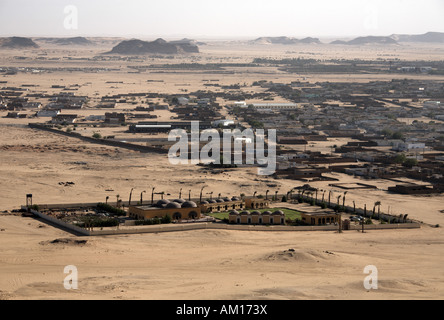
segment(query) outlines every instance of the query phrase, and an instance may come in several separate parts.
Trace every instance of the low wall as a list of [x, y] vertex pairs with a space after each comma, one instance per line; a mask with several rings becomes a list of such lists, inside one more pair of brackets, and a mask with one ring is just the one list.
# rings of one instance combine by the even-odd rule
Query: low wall
[[[244, 231], [271, 232], [298, 232], [321, 231], [337, 231], [339, 227], [334, 225], [328, 226], [265, 226], [243, 225], [231, 225], [219, 223], [197, 223], [177, 224], [159, 225], [151, 226], [123, 227], [123, 229], [118, 228], [114, 229], [108, 228], [91, 231], [78, 227], [34, 210], [31, 210], [32, 213], [40, 218], [69, 231], [77, 235], [86, 236], [103, 236], [114, 235], [137, 234], [149, 233], [172, 232], [180, 232], [198, 230], [221, 230]], [[389, 224], [367, 225], [363, 226], [365, 230], [378, 230], [401, 229], [410, 229], [421, 228], [421, 224], [417, 223], [404, 223], [402, 224]], [[349, 230], [362, 230], [362, 226], [351, 224]]]
[[113, 140], [100, 139], [96, 139], [91, 137], [86, 137], [74, 132], [69, 133], [51, 128], [43, 125], [29, 123], [28, 127], [33, 129], [37, 129], [74, 138], [75, 138], [91, 143], [103, 145], [137, 151], [144, 153], [152, 153], [167, 154], [168, 150], [157, 148], [127, 143]]
[[30, 211], [35, 215], [45, 220], [62, 228], [67, 229], [72, 232], [83, 236], [92, 236], [91, 232], [87, 230], [62, 221], [58, 219], [39, 212], [31, 209]]
[[[370, 225], [366, 225], [364, 226], [364, 230], [376, 230], [397, 229], [416, 229], [421, 228], [421, 224], [417, 223], [404, 223], [400, 224], [388, 224]], [[362, 230], [362, 225], [351, 225], [349, 230]]]
[[91, 232], [91, 236], [119, 235], [128, 234], [156, 233], [163, 232], [180, 232], [198, 230], [221, 230], [244, 231], [271, 232], [285, 232], [308, 231], [334, 231], [339, 228], [336, 226], [305, 226], [301, 227], [281, 226], [262, 226], [240, 225], [233, 225], [213, 223], [187, 223], [189, 224], [166, 225], [136, 227], [133, 229], [96, 230]]

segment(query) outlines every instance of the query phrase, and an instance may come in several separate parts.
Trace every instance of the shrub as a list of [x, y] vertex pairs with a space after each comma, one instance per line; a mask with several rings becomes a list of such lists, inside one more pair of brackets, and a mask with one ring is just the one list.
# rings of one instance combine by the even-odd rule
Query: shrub
[[164, 224], [170, 224], [172, 221], [172, 219], [170, 215], [167, 215], [161, 219], [161, 223]]
[[102, 203], [99, 203], [97, 206], [98, 209], [102, 210], [117, 216], [126, 216], [126, 212], [124, 210], [116, 208], [110, 205]]
[[94, 133], [92, 137], [96, 139], [101, 139], [102, 137], [103, 136], [99, 133]]
[[323, 202], [321, 205], [322, 210], [323, 209], [327, 209], [327, 204]]
[[282, 197], [282, 201], [280, 202], [287, 202], [287, 197], [285, 195]]
[[77, 226], [85, 228], [86, 227], [97, 228], [110, 227], [114, 227], [119, 225], [119, 221], [117, 219], [113, 218], [102, 218], [96, 217], [92, 218], [86, 217], [82, 219], [80, 223], [79, 222]]

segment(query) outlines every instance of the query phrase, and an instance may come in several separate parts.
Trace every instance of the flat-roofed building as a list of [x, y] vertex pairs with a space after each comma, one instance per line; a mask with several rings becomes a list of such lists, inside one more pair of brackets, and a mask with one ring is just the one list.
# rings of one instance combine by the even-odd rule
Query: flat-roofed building
[[231, 197], [233, 198], [214, 199], [216, 200], [203, 201], [200, 205], [202, 213], [222, 212], [226, 212], [232, 210], [241, 210], [245, 209], [245, 203], [240, 198], [236, 197]]
[[[155, 133], [170, 132], [171, 130], [180, 129], [190, 131], [192, 127], [192, 121], [181, 121], [173, 122], [175, 121], [167, 122], [151, 121], [153, 122], [140, 122], [137, 124], [130, 126], [130, 132], [137, 133]], [[204, 130], [212, 128], [211, 122], [199, 122], [199, 129]]]
[[268, 199], [254, 198], [248, 198], [246, 199], [245, 200], [245, 204], [246, 208], [255, 209], [260, 209], [269, 208], [270, 204], [270, 202]]
[[306, 223], [306, 224], [315, 226], [324, 225], [328, 225], [337, 224], [340, 222], [341, 216], [340, 214], [334, 212], [330, 213], [318, 212], [320, 213], [301, 213], [301, 218], [302, 222]]
[[234, 210], [230, 212], [229, 219], [229, 224], [237, 224], [260, 225], [285, 225], [285, 214], [283, 211], [279, 210], [273, 212], [271, 211], [263, 211], [265, 212], [253, 211], [254, 212], [245, 211], [239, 212]]
[[139, 220], [145, 220], [157, 218], [163, 218], [169, 216], [174, 220], [193, 220], [201, 218], [201, 208], [197, 206], [197, 204], [191, 201], [187, 201], [179, 199], [172, 201], [166, 200], [162, 200], [158, 201], [155, 205], [143, 206], [129, 206], [129, 217]]
[[259, 110], [266, 111], [268, 110], [273, 111], [294, 110], [298, 108], [298, 104], [292, 103], [255, 103], [251, 104], [256, 110], [261, 111]]

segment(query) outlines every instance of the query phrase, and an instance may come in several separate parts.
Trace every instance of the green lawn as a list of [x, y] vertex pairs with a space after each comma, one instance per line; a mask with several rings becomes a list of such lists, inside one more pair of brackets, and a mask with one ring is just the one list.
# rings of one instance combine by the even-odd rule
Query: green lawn
[[[294, 220], [298, 219], [301, 220], [301, 213], [297, 211], [288, 209], [280, 208], [271, 208], [267, 209], [259, 209], [256, 211], [262, 212], [269, 211], [273, 212], [277, 210], [282, 210], [285, 214], [285, 218], [288, 219]], [[206, 215], [213, 217], [217, 219], [223, 220], [224, 218], [228, 219], [229, 217], [229, 212], [223, 212], [219, 213], [211, 213]], [[245, 210], [251, 212], [255, 211], [257, 210]]]

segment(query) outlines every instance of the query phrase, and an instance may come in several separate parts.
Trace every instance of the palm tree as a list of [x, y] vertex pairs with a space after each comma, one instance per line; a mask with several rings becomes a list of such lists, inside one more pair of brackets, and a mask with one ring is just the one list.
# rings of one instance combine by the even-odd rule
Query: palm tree
[[355, 214], [356, 212], [356, 205], [355, 201], [353, 201], [354, 211]]
[[270, 190], [267, 190], [266, 193], [266, 200], [268, 200], [268, 194]]
[[107, 205], [109, 198], [109, 196], [106, 196], [106, 202], [105, 202]]
[[151, 205], [155, 204], [154, 203], [154, 195], [155, 187], [152, 188], [151, 201]]
[[345, 210], [345, 204], [346, 196], [348, 193], [348, 191], [346, 191], [345, 193], [344, 191], [343, 200], [343, 207]]
[[116, 195], [116, 207], [119, 207], [119, 201], [120, 195]]
[[331, 199], [332, 191], [330, 189], [329, 193], [328, 204], [329, 208], [331, 205]]
[[278, 191], [275, 191], [275, 201], [278, 201]]
[[323, 191], [322, 199], [322, 203], [324, 203], [326, 190], [320, 190]]
[[143, 193], [146, 193], [146, 191], [142, 191], [140, 195], [140, 205], [143, 206]]
[[200, 196], [200, 203], [202, 203], [202, 194], [205, 187], [204, 185], [201, 189]]
[[132, 188], [129, 196], [129, 206], [131, 206], [132, 194], [132, 193], [134, 189], [135, 188]]
[[382, 204], [380, 201], [378, 201], [375, 203], [375, 207], [378, 207], [378, 220], [380, 217], [380, 208]]
[[256, 198], [257, 191], [255, 191], [253, 197], [254, 198]]
[[184, 188], [180, 188], [179, 197], [179, 199], [182, 199], [182, 189]]
[[307, 198], [308, 202], [310, 202], [310, 204], [313, 200], [313, 198], [314, 192], [310, 191], [308, 193], [307, 191], [307, 196], [308, 200]]

